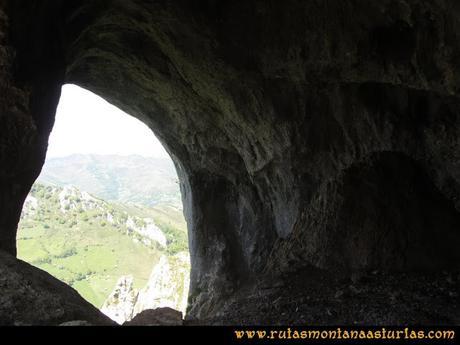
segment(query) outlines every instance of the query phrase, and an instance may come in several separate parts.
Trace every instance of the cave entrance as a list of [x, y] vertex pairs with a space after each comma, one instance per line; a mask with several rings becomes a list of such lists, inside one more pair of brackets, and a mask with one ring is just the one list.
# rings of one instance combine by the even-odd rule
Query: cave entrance
[[82, 296], [114, 320], [120, 323], [130, 319], [143, 310], [166, 306], [185, 312], [187, 299], [190, 264], [188, 251], [187, 228], [184, 218], [177, 174], [170, 157], [148, 127], [138, 120], [126, 114], [94, 94], [75, 85], [64, 85], [53, 130], [50, 136], [46, 161], [41, 172], [24, 203], [17, 235], [18, 258], [44, 270], [76, 289]]

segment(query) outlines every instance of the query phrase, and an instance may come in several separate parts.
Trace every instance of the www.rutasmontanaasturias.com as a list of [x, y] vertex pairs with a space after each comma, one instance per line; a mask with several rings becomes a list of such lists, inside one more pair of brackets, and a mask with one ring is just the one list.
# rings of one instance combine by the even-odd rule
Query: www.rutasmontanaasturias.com
[[398, 329], [387, 329], [384, 327], [376, 329], [362, 329], [340, 328], [324, 330], [301, 330], [289, 327], [285, 329], [275, 329], [265, 330], [261, 329], [245, 330], [234, 330], [235, 339], [326, 339], [333, 339], [337, 340], [358, 339], [401, 340], [430, 339], [441, 339], [452, 340], [456, 338], [455, 330], [443, 329], [412, 329], [408, 328]]

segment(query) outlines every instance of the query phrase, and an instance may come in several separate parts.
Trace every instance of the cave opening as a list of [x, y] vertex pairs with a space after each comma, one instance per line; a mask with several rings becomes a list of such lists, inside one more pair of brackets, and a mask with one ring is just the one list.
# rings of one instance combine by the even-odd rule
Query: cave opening
[[167, 307], [186, 313], [190, 268], [186, 222], [183, 215], [181, 195], [176, 169], [169, 155], [149, 128], [142, 122], [128, 115], [91, 92], [75, 85], [67, 84], [63, 86], [53, 129], [50, 136], [45, 163], [24, 203], [17, 232], [17, 252], [19, 258], [49, 273], [73, 288], [84, 298], [120, 325], [144, 310]]

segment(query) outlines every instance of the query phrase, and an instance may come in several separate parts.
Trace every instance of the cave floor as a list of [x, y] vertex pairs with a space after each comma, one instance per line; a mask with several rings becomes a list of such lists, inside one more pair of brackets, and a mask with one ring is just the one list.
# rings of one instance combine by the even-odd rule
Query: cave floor
[[189, 321], [189, 324], [240, 325], [402, 325], [460, 325], [459, 299], [460, 271], [447, 271], [432, 273], [384, 273], [376, 271], [349, 279], [338, 279], [320, 271], [311, 268], [285, 277], [259, 282], [255, 288], [242, 289], [236, 294], [230, 297], [218, 316], [211, 319]]

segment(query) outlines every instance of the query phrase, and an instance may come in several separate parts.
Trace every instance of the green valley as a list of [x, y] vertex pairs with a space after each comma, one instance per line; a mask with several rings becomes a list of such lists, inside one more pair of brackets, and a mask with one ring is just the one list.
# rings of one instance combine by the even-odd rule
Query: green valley
[[48, 272], [76, 289], [80, 294], [99, 309], [111, 292], [121, 276], [132, 275], [134, 288], [140, 289], [147, 284], [152, 269], [162, 256], [172, 258], [187, 251], [186, 224], [180, 209], [165, 203], [158, 203], [153, 207], [130, 203], [107, 202], [75, 187], [39, 183], [35, 183], [24, 205], [17, 237], [18, 257]]

